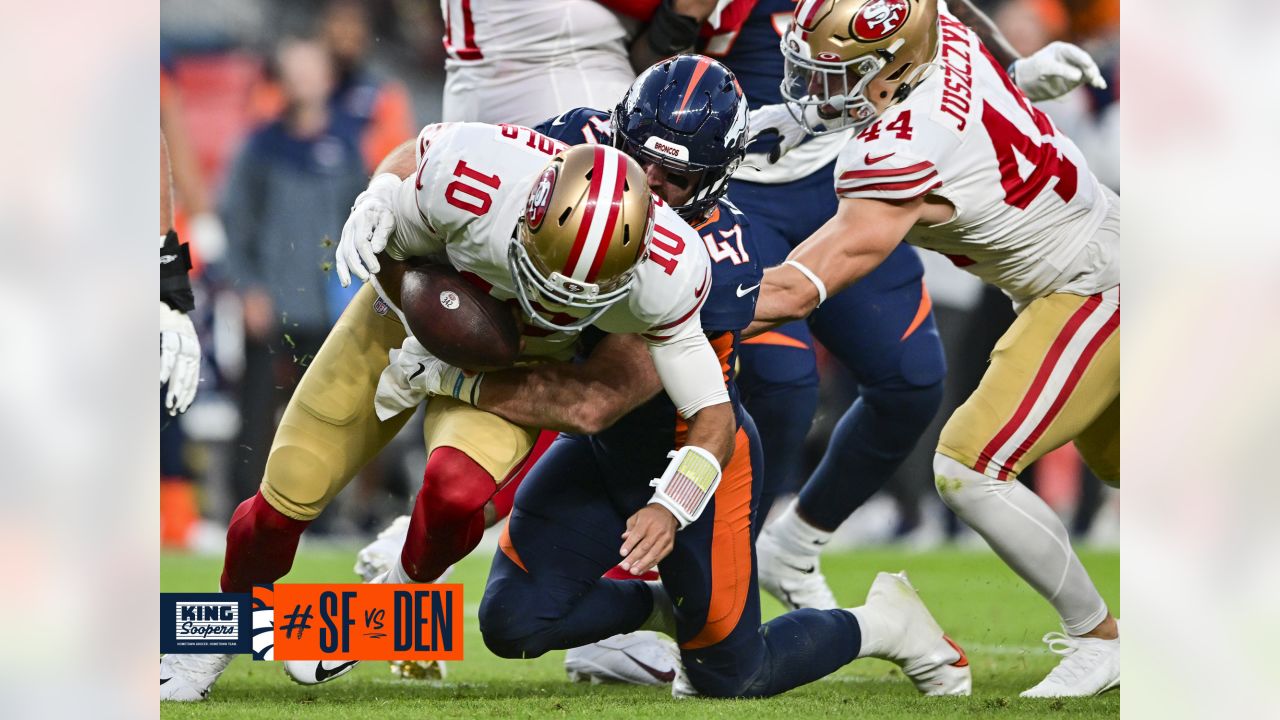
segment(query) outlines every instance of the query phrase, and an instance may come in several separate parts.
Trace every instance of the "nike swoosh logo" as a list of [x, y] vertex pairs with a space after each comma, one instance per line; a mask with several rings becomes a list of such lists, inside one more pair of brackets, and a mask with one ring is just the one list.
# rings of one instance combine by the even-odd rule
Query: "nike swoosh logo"
[[666, 683], [672, 682], [676, 676], [676, 672], [673, 670], [661, 671], [646, 664], [624, 650], [622, 653], [638, 666], [653, 677], [661, 682]]
[[161, 678], [160, 681], [160, 685], [162, 685], [168, 682], [173, 678], [171, 677], [167, 678]]
[[562, 125], [566, 123], [565, 116], [569, 113], [565, 113], [559, 116], [558, 116], [552, 121], [552, 125], [556, 126]]
[[160, 264], [167, 264], [177, 259], [179, 257], [176, 255], [161, 255], [160, 258]]
[[760, 287], [760, 283], [757, 284], [745, 289], [739, 284], [736, 290], [736, 293], [739, 298], [743, 297]]
[[882, 156], [873, 158], [869, 153], [865, 155], [864, 159], [865, 165], [873, 165], [889, 158], [896, 154], [896, 152], [892, 152]]
[[318, 662], [315, 674], [316, 683], [322, 683], [342, 672], [360, 661], [349, 661], [329, 670], [324, 668], [323, 662]]
[[418, 376], [425, 372], [425, 365], [419, 361], [418, 367], [408, 378], [409, 381], [411, 381]]
[[811, 565], [806, 568], [793, 565], [784, 561], [780, 561], [783, 565], [794, 570], [807, 574], [813, 573], [816, 569], [816, 565]]

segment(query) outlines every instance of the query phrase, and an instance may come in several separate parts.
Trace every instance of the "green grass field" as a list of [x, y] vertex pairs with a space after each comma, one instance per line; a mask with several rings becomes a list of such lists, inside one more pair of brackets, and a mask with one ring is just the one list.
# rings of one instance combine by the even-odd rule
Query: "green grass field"
[[[942, 626], [967, 650], [974, 674], [974, 695], [969, 698], [921, 698], [892, 664], [862, 659], [824, 679], [775, 698], [763, 700], [672, 700], [668, 688], [573, 684], [566, 681], [559, 651], [531, 661], [502, 660], [487, 652], [474, 621], [490, 558], [479, 551], [459, 565], [451, 581], [465, 583], [467, 616], [464, 661], [449, 664], [447, 681], [437, 684], [401, 680], [390, 674], [386, 663], [366, 663], [329, 685], [306, 687], [291, 683], [277, 663], [254, 662], [244, 656], [235, 660], [203, 704], [163, 704], [161, 718], [305, 718], [309, 720], [420, 718], [675, 718], [786, 717], [949, 718], [953, 717], [1070, 718], [1119, 717], [1119, 692], [1095, 698], [1068, 700], [1023, 700], [1016, 696], [1052, 669], [1056, 659], [1039, 640], [1045, 632], [1059, 629], [1052, 609], [988, 551], [949, 550], [921, 553], [893, 550], [869, 550], [824, 556], [824, 571], [840, 601], [860, 605], [875, 571], [905, 569]], [[217, 582], [221, 559], [166, 554], [161, 561], [162, 591], [206, 591]], [[286, 582], [356, 581], [351, 569], [355, 551], [302, 550]], [[1114, 612], [1119, 613], [1119, 555], [1114, 552], [1085, 552], [1081, 558]], [[779, 613], [782, 608], [766, 595], [763, 606], [766, 619]]]

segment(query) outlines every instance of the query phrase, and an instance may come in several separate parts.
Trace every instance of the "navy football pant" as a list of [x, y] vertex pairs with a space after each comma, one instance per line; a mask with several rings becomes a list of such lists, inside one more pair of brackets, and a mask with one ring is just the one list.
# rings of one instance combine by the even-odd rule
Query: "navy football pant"
[[[766, 462], [760, 512], [765, 517], [775, 496], [789, 492], [798, 482], [804, 442], [816, 409], [818, 379], [813, 354], [814, 336], [852, 373], [858, 384], [858, 396], [838, 422], [819, 466], [801, 489], [798, 508], [804, 518], [821, 528], [832, 531], [890, 479], [934, 417], [942, 400], [945, 360], [923, 278], [923, 268], [913, 248], [903, 244], [862, 281], [831, 297], [804, 322], [797, 322], [743, 342], [738, 383], [748, 410], [759, 423]], [[768, 268], [781, 263], [792, 249], [835, 214], [836, 200], [832, 186], [833, 170], [832, 165], [799, 181], [776, 186], [732, 181], [728, 196], [749, 217], [761, 263]]]
[[[517, 493], [514, 509], [493, 562], [479, 615], [481, 631], [488, 649], [505, 658], [533, 658], [550, 650], [571, 648], [637, 629], [653, 611], [653, 593], [640, 581], [613, 580], [600, 577], [617, 563], [626, 519], [646, 503], [652, 492], [645, 480], [612, 465], [588, 438], [563, 435], [533, 469]], [[677, 534], [674, 551], [660, 563], [661, 581], [676, 607], [677, 639], [689, 680], [701, 694], [720, 697], [770, 696], [822, 677], [856, 658], [862, 637], [855, 617], [842, 610], [791, 612], [761, 626], [751, 525], [758, 486], [759, 449], [750, 429], [739, 430], [737, 448], [716, 495], [699, 520]]]

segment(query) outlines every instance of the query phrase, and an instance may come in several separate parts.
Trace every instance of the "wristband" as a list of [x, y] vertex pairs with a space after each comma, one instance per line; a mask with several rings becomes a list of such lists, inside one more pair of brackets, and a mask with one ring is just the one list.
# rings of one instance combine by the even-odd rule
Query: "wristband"
[[676, 517], [681, 530], [696, 521], [705, 509], [719, 484], [722, 474], [718, 460], [709, 452], [697, 446], [687, 445], [667, 455], [672, 460], [661, 476], [649, 484], [656, 489], [649, 503], [662, 505]]
[[454, 398], [474, 406], [478, 401], [480, 385], [484, 377], [483, 371], [469, 375], [463, 370], [455, 368], [450, 372], [456, 372], [457, 377], [453, 379], [448, 393]]
[[821, 279], [811, 270], [796, 260], [788, 259], [783, 264], [792, 266], [804, 275], [816, 288], [819, 296], [819, 300], [815, 308], [820, 307], [825, 301], [827, 297], [827, 288]]
[[692, 47], [697, 41], [700, 23], [693, 17], [682, 15], [674, 11], [671, 0], [663, 0], [655, 12], [648, 29], [648, 45], [653, 52], [664, 58], [669, 57]]
[[194, 308], [194, 299], [188, 272], [192, 267], [189, 245], [180, 243], [176, 231], [171, 229], [161, 238], [160, 259], [160, 299], [170, 307], [184, 313], [191, 312]]

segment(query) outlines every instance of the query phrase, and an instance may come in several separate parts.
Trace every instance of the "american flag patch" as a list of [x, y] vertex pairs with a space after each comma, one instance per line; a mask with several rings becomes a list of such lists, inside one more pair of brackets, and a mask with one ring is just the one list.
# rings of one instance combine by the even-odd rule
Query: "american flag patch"
[[669, 498], [691, 515], [695, 515], [718, 473], [718, 469], [704, 457], [692, 452], [685, 455], [664, 491]]

